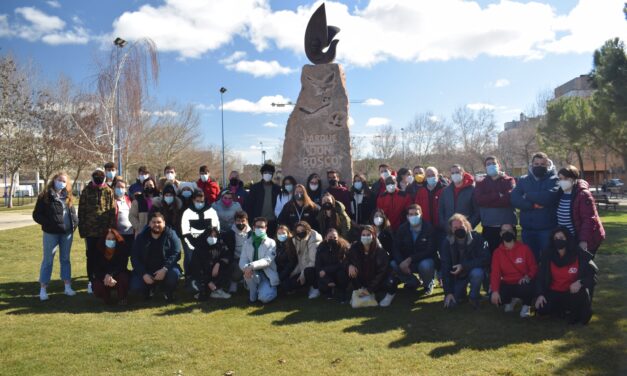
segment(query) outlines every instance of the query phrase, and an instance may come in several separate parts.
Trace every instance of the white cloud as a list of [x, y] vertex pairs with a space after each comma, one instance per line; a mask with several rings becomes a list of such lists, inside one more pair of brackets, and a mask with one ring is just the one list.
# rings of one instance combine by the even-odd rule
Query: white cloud
[[66, 31], [55, 33], [45, 35], [41, 38], [43, 42], [51, 45], [72, 44], [86, 44], [89, 40], [89, 36], [87, 32], [84, 28], [80, 27], [76, 27], [71, 31]]
[[278, 126], [279, 125], [273, 122], [267, 122], [263, 124], [264, 127], [273, 128], [277, 128]]
[[295, 70], [291, 68], [282, 66], [275, 60], [269, 61], [256, 60], [252, 61], [242, 60], [235, 63], [226, 65], [227, 69], [237, 71], [237, 72], [248, 73], [256, 77], [273, 77], [277, 75], [285, 75], [294, 72]]
[[391, 123], [390, 119], [383, 117], [372, 117], [367, 120], [366, 125], [367, 127], [371, 127], [387, 125]]
[[484, 109], [489, 110], [494, 110], [497, 108], [494, 105], [486, 103], [477, 102], [475, 103], [470, 103], [466, 105], [467, 108], [471, 110], [480, 110]]
[[374, 98], [369, 98], [362, 102], [362, 105], [367, 106], [381, 106], [385, 103], [382, 100]]
[[505, 87], [510, 85], [510, 81], [504, 78], [500, 78], [502, 79], [498, 79], [491, 85], [496, 88], [500, 88]]
[[61, 5], [58, 1], [54, 0], [49, 0], [45, 2], [51, 7], [54, 8], [60, 8], [61, 6]]
[[18, 16], [14, 22], [10, 23], [7, 15], [0, 15], [0, 37], [18, 37], [32, 42], [41, 40], [43, 42], [50, 45], [71, 44], [85, 44], [91, 39], [87, 30], [81, 26], [82, 23], [78, 17], [73, 17], [74, 26], [70, 28], [66, 28], [66, 22], [56, 16], [49, 15], [34, 7], [19, 7], [15, 9], [15, 14]]
[[245, 99], [237, 99], [224, 103], [224, 110], [228, 111], [250, 113], [258, 114], [265, 113], [288, 113], [292, 111], [292, 106], [287, 105], [285, 106], [272, 106], [272, 103], [277, 104], [285, 104], [291, 101], [287, 98], [280, 95], [275, 95], [273, 96], [263, 96], [255, 103]]
[[434, 123], [435, 123], [439, 121], [440, 121], [439, 117], [435, 115], [431, 115], [430, 117], [429, 115], [429, 120]]
[[242, 51], [235, 51], [235, 52], [227, 57], [220, 60], [218, 61], [222, 64], [232, 64], [236, 62], [237, 61], [241, 60], [247, 56], [246, 52]]
[[217, 108], [212, 104], [208, 104], [196, 103], [195, 106], [195, 108], [201, 111], [209, 111], [214, 110]]
[[152, 115], [159, 117], [173, 117], [178, 115], [178, 113], [174, 111], [170, 110], [166, 110], [162, 111], [156, 111], [152, 112]]
[[347, 121], [347, 125], [350, 127], [354, 125], [355, 123], [355, 121], [353, 117], [351, 116], [349, 116]]

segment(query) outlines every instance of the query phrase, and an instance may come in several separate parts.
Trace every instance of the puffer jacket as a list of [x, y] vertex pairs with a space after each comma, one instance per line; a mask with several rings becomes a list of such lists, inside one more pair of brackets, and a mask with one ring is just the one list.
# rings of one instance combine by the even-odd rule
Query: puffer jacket
[[403, 221], [407, 207], [411, 205], [413, 201], [413, 197], [405, 192], [400, 191], [397, 187], [395, 193], [392, 193], [385, 191], [378, 196], [377, 201], [377, 208], [382, 210], [389, 219], [392, 230], [396, 231]]
[[462, 185], [458, 190], [453, 183], [443, 189], [439, 200], [438, 211], [438, 215], [441, 229], [445, 231], [448, 220], [453, 214], [457, 213], [465, 215], [474, 229], [480, 223], [480, 215], [479, 208], [473, 198], [475, 187], [474, 178], [465, 171], [463, 175]]
[[431, 190], [428, 189], [426, 185], [419, 189], [416, 193], [414, 203], [418, 204], [421, 207], [423, 220], [430, 223], [435, 228], [439, 228], [440, 224], [439, 219], [439, 201], [442, 194], [442, 190], [447, 186], [445, 181], [438, 181], [435, 187]]
[[65, 203], [60, 200], [56, 192], [49, 190], [38, 197], [32, 216], [35, 222], [41, 225], [42, 231], [53, 234], [60, 234], [74, 231], [78, 224], [78, 219], [75, 207], [71, 206], [67, 207], [69, 211], [71, 223], [71, 228], [65, 229], [64, 212]]
[[319, 244], [323, 241], [322, 236], [314, 230], [311, 230], [310, 234], [302, 240], [298, 239], [296, 236], [292, 238], [298, 260], [298, 264], [291, 274], [292, 277], [297, 275], [304, 276], [304, 271], [306, 268], [315, 267], [316, 255]]
[[[587, 242], [588, 251], [594, 255], [605, 238], [605, 231], [598, 214], [594, 198], [589, 190], [589, 185], [584, 179], [578, 179], [573, 186], [571, 204], [571, 218], [576, 230], [576, 238], [578, 242], [584, 241]], [[557, 203], [563, 193], [561, 189], [559, 189]]]
[[79, 201], [78, 216], [79, 223], [78, 227], [81, 238], [90, 237], [99, 237], [103, 235], [107, 229], [115, 226], [115, 214], [116, 206], [112, 189], [105, 185], [101, 186], [97, 186], [91, 182], [85, 187], [81, 193]]
[[557, 225], [558, 188], [558, 178], [553, 163], [550, 162], [548, 170], [543, 178], [537, 179], [532, 173], [530, 168], [529, 174], [519, 178], [516, 187], [512, 190], [511, 197], [511, 201], [514, 208], [520, 209], [520, 223], [523, 229], [536, 230], [553, 230]]
[[515, 211], [511, 203], [511, 192], [516, 185], [515, 179], [501, 172], [496, 180], [487, 175], [482, 181], [476, 183], [474, 194], [474, 199], [479, 207], [482, 226], [499, 226], [503, 224], [517, 224], [517, 219]]
[[344, 238], [344, 239], [348, 239], [351, 226], [349, 215], [347, 213], [343, 204], [339, 201], [335, 201], [335, 212], [339, 219], [339, 226], [336, 226], [336, 224], [330, 222], [326, 216], [325, 210], [321, 209], [318, 213], [317, 221], [321, 234], [325, 235], [329, 228], [336, 228], [338, 231], [340, 236]]

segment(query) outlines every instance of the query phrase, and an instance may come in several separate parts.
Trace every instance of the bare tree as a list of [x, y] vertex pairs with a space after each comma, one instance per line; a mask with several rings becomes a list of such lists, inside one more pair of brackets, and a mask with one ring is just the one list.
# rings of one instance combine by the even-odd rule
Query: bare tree
[[474, 111], [464, 107], [459, 107], [452, 113], [452, 121], [456, 138], [460, 143], [461, 149], [464, 159], [463, 161], [469, 171], [476, 172], [483, 168], [483, 163], [484, 157], [488, 154], [493, 153], [496, 148], [496, 139], [495, 135], [496, 125], [494, 118], [494, 113], [492, 110], [482, 109], [478, 111]]
[[428, 155], [432, 152], [437, 140], [442, 137], [443, 129], [441, 121], [430, 112], [423, 112], [425, 113], [416, 114], [414, 118], [409, 124], [405, 132], [407, 152], [418, 164], [424, 164]]
[[398, 148], [398, 140], [397, 133], [391, 125], [387, 125], [381, 127], [378, 132], [371, 141], [371, 144], [374, 150], [375, 156], [382, 159], [387, 160], [392, 158], [396, 152]]

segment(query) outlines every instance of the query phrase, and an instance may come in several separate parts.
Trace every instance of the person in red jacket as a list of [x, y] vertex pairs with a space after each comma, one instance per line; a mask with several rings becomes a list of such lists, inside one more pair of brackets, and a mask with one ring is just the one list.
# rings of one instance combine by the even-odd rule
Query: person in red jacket
[[380, 175], [380, 179], [378, 180], [371, 186], [371, 191], [376, 199], [378, 197], [386, 191], [386, 186], [385, 179], [390, 176], [396, 176], [396, 172], [387, 164], [383, 163], [378, 166], [378, 170]]
[[350, 212], [352, 199], [351, 194], [348, 188], [344, 185], [340, 183], [341, 176], [337, 170], [329, 170], [327, 172], [328, 186], [327, 190], [335, 199], [343, 204], [348, 214], [351, 215], [352, 213]]
[[199, 178], [196, 183], [197, 187], [203, 191], [207, 205], [211, 206], [210, 205], [217, 201], [220, 191], [217, 181], [211, 180], [210, 173], [208, 166], [204, 165], [199, 168]]
[[579, 170], [575, 166], [569, 165], [559, 170], [558, 174], [560, 190], [558, 191], [559, 201], [557, 212], [558, 225], [568, 228], [571, 233], [576, 239], [580, 247], [584, 250], [589, 252], [594, 256], [605, 237], [605, 231], [598, 214], [594, 198], [589, 190], [589, 186], [587, 182], [580, 178]]
[[441, 179], [440, 178], [437, 168], [430, 166], [426, 168], [425, 177], [426, 175], [424, 187], [418, 188], [414, 202], [420, 206], [422, 210], [423, 220], [431, 224], [435, 228], [440, 229], [438, 211], [438, 207], [442, 189], [448, 185], [445, 180]]
[[396, 231], [403, 221], [407, 207], [412, 204], [412, 200], [411, 196], [405, 192], [400, 191], [397, 186], [395, 176], [389, 176], [385, 179], [386, 191], [379, 196], [377, 200], [377, 208], [383, 210], [390, 222], [392, 230]]
[[491, 265], [490, 285], [492, 293], [491, 296], [491, 302], [496, 305], [504, 304], [504, 308], [505, 312], [512, 312], [514, 308], [514, 304], [513, 297], [522, 300], [522, 307], [520, 313], [520, 317], [525, 318], [530, 316], [530, 308], [535, 289], [534, 280], [536, 276], [538, 268], [535, 258], [530, 248], [522, 242], [516, 240], [516, 232], [514, 224], [503, 224], [500, 229], [500, 234], [502, 242], [493, 253]]

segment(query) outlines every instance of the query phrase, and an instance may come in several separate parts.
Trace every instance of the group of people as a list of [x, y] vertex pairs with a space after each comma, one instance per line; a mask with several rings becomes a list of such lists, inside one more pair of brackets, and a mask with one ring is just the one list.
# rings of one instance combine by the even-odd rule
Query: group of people
[[[65, 295], [73, 295], [69, 257], [75, 227], [86, 244], [88, 291], [110, 303], [115, 290], [119, 304], [126, 304], [129, 290], [150, 298], [158, 289], [171, 301], [181, 275], [185, 275], [185, 285], [197, 299], [229, 299], [242, 285], [247, 289], [250, 302], [268, 303], [278, 296], [305, 291], [311, 300], [322, 295], [359, 306], [364, 302], [385, 307], [391, 305], [399, 286], [430, 296], [437, 281], [444, 290], [444, 307], [451, 308], [467, 300], [478, 308], [482, 286], [491, 302], [508, 312], [513, 311], [516, 304], [521, 303], [520, 317], [528, 317], [531, 313], [560, 315], [573, 323], [588, 323], [597, 270], [593, 259], [605, 235], [591, 192], [574, 165], [557, 170], [546, 154], [537, 152], [530, 162], [528, 175], [515, 179], [504, 172], [496, 156], [485, 157], [485, 176], [477, 179], [457, 163], [449, 168], [447, 179], [434, 166], [393, 169], [385, 163], [379, 166], [380, 178], [370, 186], [365, 176], [357, 173], [348, 185], [335, 169], [326, 172], [326, 190], [321, 176], [313, 173], [301, 184], [292, 176], [284, 176], [280, 185], [273, 182], [275, 167], [267, 163], [260, 168], [261, 179], [246, 190], [236, 170], [230, 173], [228, 186], [221, 189], [205, 165], [200, 167], [196, 183], [177, 181], [175, 166], [166, 166], [160, 179], [141, 166], [136, 181], [128, 187], [111, 162], [93, 171], [91, 181], [81, 192], [77, 211], [67, 174], [56, 174], [38, 199], [33, 216], [42, 227], [44, 255], [40, 273], [40, 300], [46, 300], [55, 251], [60, 250], [61, 277], [65, 283]], [[518, 217], [522, 231], [520, 241], [517, 234]], [[183, 253], [182, 271], [178, 263]], [[481, 234], [474, 229], [481, 223]]]

